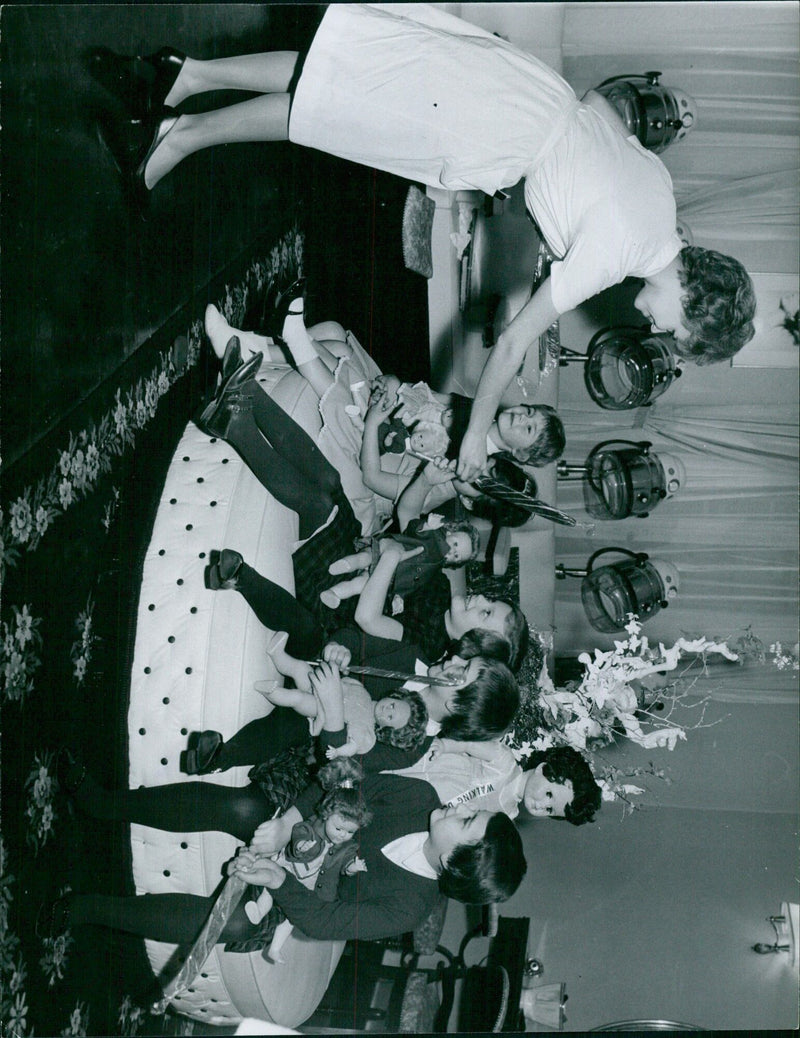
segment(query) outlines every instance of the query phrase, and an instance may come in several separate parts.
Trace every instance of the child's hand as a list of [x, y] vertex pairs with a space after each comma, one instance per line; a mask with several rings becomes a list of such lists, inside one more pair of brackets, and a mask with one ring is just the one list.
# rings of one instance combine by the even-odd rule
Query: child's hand
[[345, 875], [353, 875], [359, 872], [364, 872], [369, 871], [365, 860], [359, 857], [357, 857], [345, 867], [343, 871]]
[[402, 562], [421, 554], [424, 550], [424, 546], [420, 544], [413, 548], [406, 549], [403, 545], [391, 538], [383, 538], [380, 543], [380, 555], [391, 554], [397, 556], [398, 562]]
[[268, 857], [254, 853], [248, 849], [241, 849], [238, 854], [228, 866], [228, 874], [239, 878], [249, 884], [276, 889], [282, 885], [286, 876], [285, 870]]
[[419, 529], [422, 531], [430, 531], [438, 529], [443, 526], [445, 521], [443, 516], [437, 513], [429, 513], [426, 517], [424, 522]]
[[304, 853], [310, 851], [314, 846], [314, 840], [306, 840], [298, 841], [296, 848], [299, 853]]
[[439, 485], [450, 481], [454, 478], [456, 461], [454, 459], [449, 461], [444, 458], [434, 458], [426, 464], [423, 470], [423, 476], [430, 485]]
[[311, 669], [309, 678], [312, 692], [317, 698], [325, 713], [329, 712], [331, 705], [334, 709], [338, 706], [340, 712], [343, 708], [343, 695], [339, 668], [335, 664], [323, 662]]
[[402, 384], [400, 380], [397, 376], [389, 374], [382, 374], [377, 376], [373, 383], [373, 392], [379, 392], [386, 396], [389, 403], [390, 408], [394, 407], [398, 401], [398, 392]]
[[260, 824], [254, 832], [248, 852], [257, 855], [267, 855], [282, 850], [288, 842], [291, 836], [291, 825], [282, 818], [268, 820]]
[[386, 419], [392, 411], [393, 403], [384, 392], [379, 390], [375, 392], [370, 399], [370, 403], [364, 419], [365, 427], [373, 427], [378, 425]]
[[334, 642], [330, 642], [324, 647], [322, 656], [323, 660], [333, 665], [337, 666], [340, 672], [346, 671], [351, 661], [351, 652], [346, 647]]
[[331, 746], [328, 746], [325, 751], [326, 759], [332, 760], [337, 758], [341, 755], [340, 748]]

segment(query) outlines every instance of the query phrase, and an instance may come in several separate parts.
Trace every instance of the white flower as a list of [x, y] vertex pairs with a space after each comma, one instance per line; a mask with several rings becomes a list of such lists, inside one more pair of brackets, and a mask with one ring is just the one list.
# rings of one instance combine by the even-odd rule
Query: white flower
[[120, 436], [124, 435], [128, 428], [128, 414], [125, 406], [119, 399], [113, 413], [116, 433]]
[[36, 533], [41, 536], [45, 533], [49, 526], [50, 522], [50, 514], [47, 508], [43, 506], [39, 506], [36, 511], [35, 522]]
[[10, 506], [10, 522], [12, 535], [21, 543], [25, 543], [29, 539], [32, 528], [32, 516], [30, 506], [28, 502], [25, 498], [20, 498]]
[[58, 491], [60, 502], [63, 508], [67, 508], [74, 500], [73, 488], [71, 483], [65, 478], [58, 486]]
[[85, 465], [87, 480], [94, 481], [99, 473], [100, 459], [100, 455], [97, 447], [94, 443], [90, 443], [87, 448]]
[[33, 619], [29, 611], [27, 603], [25, 604], [20, 611], [16, 612], [16, 627], [15, 636], [17, 641], [21, 648], [24, 648], [27, 643], [33, 639]]

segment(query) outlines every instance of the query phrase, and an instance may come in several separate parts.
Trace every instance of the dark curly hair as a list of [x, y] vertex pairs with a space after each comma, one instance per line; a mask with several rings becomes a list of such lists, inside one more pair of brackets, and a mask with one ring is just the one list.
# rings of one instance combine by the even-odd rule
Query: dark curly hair
[[469, 904], [482, 905], [505, 901], [516, 891], [527, 869], [521, 838], [512, 821], [504, 813], [495, 813], [490, 818], [483, 838], [475, 844], [461, 844], [455, 847], [448, 858], [439, 877], [439, 889], [444, 896]]
[[544, 763], [543, 775], [550, 782], [560, 784], [571, 781], [573, 790], [573, 799], [565, 808], [564, 818], [575, 825], [580, 825], [594, 820], [594, 815], [601, 805], [601, 791], [595, 780], [588, 763], [578, 751], [569, 746], [563, 746], [533, 752], [522, 765], [523, 771], [532, 770]]
[[410, 708], [410, 719], [402, 728], [394, 728], [387, 725], [376, 727], [376, 739], [380, 742], [404, 750], [415, 750], [419, 748], [424, 740], [428, 718], [428, 710], [419, 693], [409, 689], [398, 688], [388, 693], [385, 697], [408, 703]]
[[683, 322], [690, 333], [689, 339], [676, 343], [675, 350], [677, 354], [702, 366], [728, 359], [738, 352], [754, 335], [753, 319], [756, 305], [755, 291], [751, 280], [742, 264], [733, 258], [715, 251], [687, 245], [681, 250], [678, 276], [685, 293], [682, 297]]
[[545, 419], [542, 430], [534, 442], [526, 450], [518, 449], [511, 451], [506, 450], [499, 452], [499, 456], [537, 467], [542, 467], [560, 457], [566, 447], [566, 437], [563, 424], [555, 409], [551, 405], [538, 404], [524, 405], [530, 415], [537, 414], [543, 415]]

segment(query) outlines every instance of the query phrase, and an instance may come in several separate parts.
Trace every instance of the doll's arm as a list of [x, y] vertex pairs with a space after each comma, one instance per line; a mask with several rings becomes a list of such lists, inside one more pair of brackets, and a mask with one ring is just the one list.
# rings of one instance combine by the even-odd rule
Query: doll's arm
[[355, 755], [358, 751], [358, 746], [355, 740], [348, 738], [346, 742], [342, 745], [337, 747], [331, 746], [327, 747], [325, 753], [327, 759], [331, 760], [340, 757], [350, 757]]

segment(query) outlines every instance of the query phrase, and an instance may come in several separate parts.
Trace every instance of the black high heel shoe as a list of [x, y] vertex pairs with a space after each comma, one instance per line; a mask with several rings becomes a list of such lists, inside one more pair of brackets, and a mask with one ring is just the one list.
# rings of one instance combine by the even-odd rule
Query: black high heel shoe
[[209, 558], [209, 565], [205, 568], [204, 575], [206, 588], [213, 590], [237, 589], [238, 585], [238, 577], [243, 564], [243, 557], [239, 552], [229, 549], [222, 549], [222, 551], [211, 551]]
[[207, 730], [197, 733], [193, 733], [189, 740], [189, 748], [180, 754], [180, 766], [183, 773], [191, 775], [201, 775], [223, 770], [212, 766], [219, 753], [224, 741], [220, 733], [212, 730]]
[[262, 335], [266, 335], [279, 345], [283, 345], [283, 323], [286, 319], [288, 309], [297, 298], [305, 295], [305, 288], [306, 278], [299, 277], [275, 296], [273, 301], [268, 294], [264, 307], [264, 319], [259, 332]]
[[162, 108], [185, 63], [186, 56], [170, 47], [165, 47], [152, 55], [127, 57], [119, 55], [105, 47], [94, 47], [85, 52], [84, 59], [88, 71], [97, 82], [121, 101], [134, 117], [142, 118], [152, 114]]
[[164, 108], [142, 119], [117, 120], [107, 114], [98, 120], [97, 128], [100, 141], [107, 150], [122, 178], [123, 191], [129, 204], [138, 215], [145, 218], [149, 208], [150, 192], [145, 183], [145, 170], [151, 157], [173, 128], [179, 117], [173, 109]]
[[221, 374], [221, 385], [227, 382], [230, 378], [243, 364], [243, 360], [241, 352], [240, 341], [237, 336], [232, 336], [228, 342], [222, 359]]

